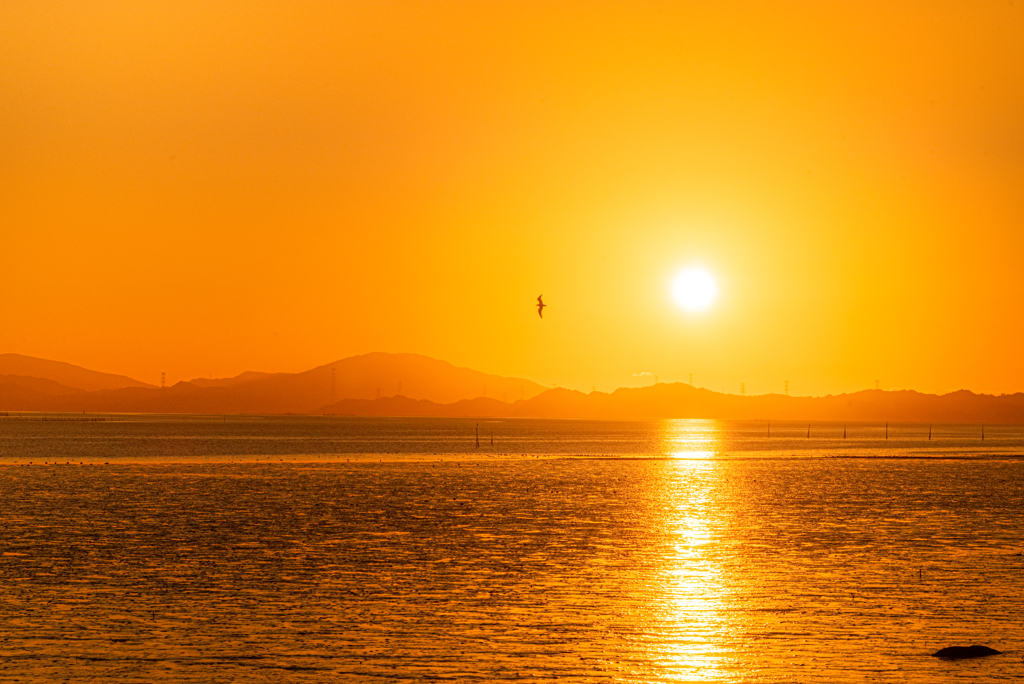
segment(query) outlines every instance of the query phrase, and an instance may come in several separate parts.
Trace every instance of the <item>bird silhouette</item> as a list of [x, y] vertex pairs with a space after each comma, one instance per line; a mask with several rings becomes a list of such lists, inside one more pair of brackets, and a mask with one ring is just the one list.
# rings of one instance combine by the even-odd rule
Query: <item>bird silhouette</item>
[[537, 305], [538, 311], [538, 315], [543, 319], [543, 309], [548, 305], [545, 305], [542, 299], [543, 294], [537, 297], [538, 304]]

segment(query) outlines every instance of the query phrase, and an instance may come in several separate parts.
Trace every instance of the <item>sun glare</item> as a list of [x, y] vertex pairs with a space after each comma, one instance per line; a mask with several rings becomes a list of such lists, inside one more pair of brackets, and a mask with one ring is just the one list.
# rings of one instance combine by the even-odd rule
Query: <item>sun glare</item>
[[717, 286], [714, 279], [710, 273], [702, 268], [697, 267], [684, 270], [677, 275], [672, 284], [672, 293], [677, 303], [685, 309], [693, 311], [704, 310], [712, 304], [717, 294]]

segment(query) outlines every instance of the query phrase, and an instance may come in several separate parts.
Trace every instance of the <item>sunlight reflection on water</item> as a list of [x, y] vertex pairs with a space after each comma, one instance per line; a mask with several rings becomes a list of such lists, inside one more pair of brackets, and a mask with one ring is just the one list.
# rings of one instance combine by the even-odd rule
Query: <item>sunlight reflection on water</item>
[[706, 459], [713, 458], [723, 450], [724, 443], [722, 426], [718, 421], [697, 419], [680, 419], [663, 421], [663, 441], [662, 452], [680, 459]]
[[[721, 679], [721, 642], [723, 628], [719, 590], [721, 583], [721, 568], [705, 549], [712, 541], [711, 512], [708, 492], [717, 485], [720, 468], [715, 463], [681, 462], [673, 464], [667, 481], [672, 508], [669, 521], [669, 531], [674, 539], [672, 556], [666, 559], [668, 579], [666, 589], [668, 605], [662, 630], [669, 636], [658, 650], [660, 657], [665, 660], [666, 673], [673, 681], [704, 681]], [[717, 438], [716, 426], [686, 420], [689, 425], [677, 426], [690, 441], [707, 441]], [[674, 429], [670, 434], [679, 435]]]
[[[11, 461], [50, 460], [50, 466], [0, 465], [0, 677], [25, 681], [279, 681], [286, 673], [310, 681], [373, 682], [432, 678], [456, 681], [790, 682], [911, 682], [1012, 680], [1024, 650], [1021, 503], [1024, 458], [1003, 456], [923, 458], [877, 458], [861, 445], [847, 451], [858, 458], [816, 458], [824, 441], [807, 438], [807, 425], [772, 425], [771, 443], [794, 446], [768, 452], [766, 424], [693, 420], [643, 424], [534, 422], [495, 427], [501, 439], [524, 447], [514, 455], [476, 451], [468, 422], [282, 420], [223, 426], [179, 423], [72, 424], [0, 423], [0, 454]], [[940, 646], [983, 642], [1008, 654], [972, 663], [949, 664], [928, 656]], [[349, 460], [341, 449], [366, 447], [389, 425], [388, 452]], [[431, 457], [423, 444], [462, 444], [470, 453]], [[1020, 429], [991, 430], [994, 442], [1017, 449]], [[109, 466], [63, 465], [77, 454], [110, 457]], [[919, 426], [896, 426], [905, 444], [922, 443]], [[580, 453], [636, 453], [655, 457], [574, 459]], [[870, 445], [878, 443], [877, 426], [849, 431]], [[259, 461], [216, 461], [242, 450]], [[537, 459], [558, 449], [569, 458]]]

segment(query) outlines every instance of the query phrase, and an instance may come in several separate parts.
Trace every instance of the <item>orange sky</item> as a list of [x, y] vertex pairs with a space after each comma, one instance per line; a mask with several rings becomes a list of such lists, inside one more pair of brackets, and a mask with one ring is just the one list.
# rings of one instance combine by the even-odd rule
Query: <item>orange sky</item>
[[[874, 386], [995, 392], [1024, 391], [1024, 2], [697, 3], [285, 2], [108, 3], [93, 1], [0, 4], [0, 350], [72, 362], [153, 382], [255, 370], [303, 370], [341, 357], [375, 350], [419, 352], [473, 368], [584, 389], [638, 384], [641, 371], [731, 392], [779, 392], [787, 379], [794, 394], [841, 392]], [[697, 262], [717, 275], [721, 294], [713, 309], [694, 315], [675, 306], [668, 287], [674, 273]], [[549, 306], [540, 322], [532, 305], [542, 292]]]

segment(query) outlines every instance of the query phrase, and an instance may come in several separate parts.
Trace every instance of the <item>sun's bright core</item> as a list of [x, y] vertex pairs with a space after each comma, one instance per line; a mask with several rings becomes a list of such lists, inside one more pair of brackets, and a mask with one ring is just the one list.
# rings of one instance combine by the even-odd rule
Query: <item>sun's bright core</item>
[[679, 305], [688, 310], [697, 311], [707, 309], [713, 302], [717, 294], [717, 285], [711, 274], [702, 268], [689, 268], [678, 274], [672, 284], [672, 294]]

